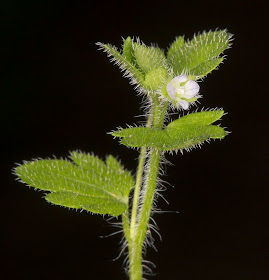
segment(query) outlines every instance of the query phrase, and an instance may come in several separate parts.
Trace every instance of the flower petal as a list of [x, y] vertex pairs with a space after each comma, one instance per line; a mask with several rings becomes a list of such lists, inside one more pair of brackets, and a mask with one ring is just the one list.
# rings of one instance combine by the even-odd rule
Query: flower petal
[[198, 94], [200, 88], [198, 84], [198, 83], [194, 82], [196, 81], [189, 80], [184, 86], [184, 97], [188, 99], [192, 98], [193, 97]]
[[175, 90], [174, 86], [170, 83], [168, 83], [166, 89], [171, 99], [175, 100]]
[[178, 76], [172, 79], [170, 82], [175, 88], [179, 88], [181, 83], [183, 83], [187, 81], [188, 80], [187, 75], [183, 75], [185, 74]]
[[187, 110], [189, 106], [189, 103], [185, 100], [179, 100], [178, 102], [184, 110]]

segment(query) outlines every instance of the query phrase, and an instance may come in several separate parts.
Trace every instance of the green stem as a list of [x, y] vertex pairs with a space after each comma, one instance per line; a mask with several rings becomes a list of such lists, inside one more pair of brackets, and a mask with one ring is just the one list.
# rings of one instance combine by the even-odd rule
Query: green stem
[[[141, 150], [139, 160], [138, 168], [136, 177], [136, 181], [134, 193], [132, 209], [131, 221], [130, 230], [130, 238], [133, 238], [135, 234], [136, 220], [138, 208], [139, 195], [141, 187], [141, 183], [143, 175], [144, 167], [146, 152], [146, 147], [142, 147]], [[152, 125], [153, 115], [151, 111], [150, 113], [147, 122], [146, 127], [150, 127]]]
[[130, 230], [130, 237], [133, 238], [135, 234], [136, 220], [138, 207], [139, 195], [141, 187], [141, 183], [144, 169], [145, 158], [146, 152], [146, 147], [142, 147], [141, 150], [139, 159], [139, 163], [136, 177], [136, 181], [134, 194], [133, 201], [132, 212]]
[[129, 274], [130, 280], [142, 280], [142, 246], [138, 246], [134, 241], [130, 243], [129, 250]]
[[[141, 209], [138, 223], [135, 219], [135, 224], [134, 233], [130, 235], [129, 251], [130, 271], [130, 280], [142, 280], [142, 248], [143, 244], [146, 234], [153, 204], [156, 185], [158, 174], [161, 151], [156, 149], [152, 149], [150, 153], [149, 164], [149, 169], [147, 175], [147, 181]], [[153, 129], [162, 129], [165, 114], [167, 107], [167, 103], [161, 107], [158, 101], [154, 100], [153, 123]], [[131, 224], [134, 223], [132, 219]], [[143, 169], [141, 173], [142, 175]]]
[[153, 204], [156, 185], [158, 174], [161, 151], [157, 150], [152, 150], [151, 152], [149, 165], [149, 169], [145, 194], [142, 208], [141, 209], [139, 222], [137, 228], [137, 234], [135, 239], [137, 246], [142, 247], [146, 234]]
[[122, 221], [124, 234], [126, 241], [127, 239], [128, 244], [129, 244], [131, 240], [130, 237], [130, 233], [129, 218], [128, 211], [128, 207], [127, 205], [127, 210], [122, 215]]

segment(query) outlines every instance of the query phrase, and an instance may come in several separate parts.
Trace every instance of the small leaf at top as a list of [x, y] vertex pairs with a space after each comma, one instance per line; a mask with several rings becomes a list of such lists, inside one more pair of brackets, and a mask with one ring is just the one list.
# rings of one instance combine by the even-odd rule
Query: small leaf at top
[[145, 80], [143, 84], [143, 87], [149, 90], [155, 90], [159, 88], [160, 88], [161, 84], [162, 86], [166, 80], [168, 76], [167, 70], [162, 66], [161, 66], [157, 68], [149, 71], [145, 76]]
[[133, 46], [133, 42], [130, 36], [128, 37], [124, 40], [123, 48], [123, 52], [122, 56], [132, 64], [135, 65], [136, 62], [135, 61]]
[[[209, 32], [205, 32], [199, 35], [195, 36], [192, 40], [177, 48], [169, 58], [169, 62], [173, 68], [175, 75], [179, 75], [183, 73], [186, 73], [190, 75], [194, 75], [192, 71], [197, 71], [196, 67], [200, 68], [204, 67], [199, 65], [204, 63], [215, 58], [218, 58], [221, 53], [228, 47], [230, 40], [230, 35], [224, 30], [221, 31]], [[198, 75], [202, 76], [206, 75], [204, 72]], [[204, 71], [209, 73], [209, 67]], [[216, 64], [214, 69], [220, 64]], [[213, 67], [214, 63], [210, 65]]]
[[197, 66], [191, 70], [191, 75], [193, 75], [199, 78], [199, 79], [205, 76], [209, 73], [216, 69], [224, 59], [222, 58], [224, 57], [219, 57], [221, 58], [214, 58], [205, 62], [202, 63]]
[[169, 49], [167, 54], [167, 58], [170, 59], [175, 55], [177, 51], [180, 51], [180, 49], [185, 43], [184, 38], [182, 36], [178, 36], [180, 37], [177, 37], [175, 41], [172, 44]]
[[117, 50], [116, 47], [109, 45], [110, 44], [97, 43], [103, 51], [107, 53], [108, 57], [112, 57], [111, 62], [115, 62], [116, 66], [117, 64], [121, 70], [125, 71], [123, 76], [130, 78], [131, 78], [131, 83], [134, 84], [142, 84], [144, 80], [144, 77], [142, 73], [129, 61], [130, 57], [125, 57], [120, 54]]
[[162, 50], [156, 47], [149, 47], [135, 43], [134, 44], [134, 52], [136, 60], [137, 63], [140, 68], [140, 69], [146, 73], [153, 69], [155, 69], [162, 66], [166, 66], [166, 60], [165, 55]]

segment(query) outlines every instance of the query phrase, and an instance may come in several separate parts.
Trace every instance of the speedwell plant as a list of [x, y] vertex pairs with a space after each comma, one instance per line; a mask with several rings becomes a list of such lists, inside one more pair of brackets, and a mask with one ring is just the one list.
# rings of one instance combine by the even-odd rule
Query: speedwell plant
[[[109, 44], [96, 43], [123, 72], [123, 76], [129, 78], [131, 83], [146, 102], [144, 109], [146, 120], [145, 125], [118, 129], [110, 134], [126, 147], [137, 148], [140, 153], [137, 171], [134, 177], [114, 156], [109, 155], [104, 161], [93, 154], [72, 151], [69, 160], [56, 159], [34, 160], [15, 167], [15, 173], [21, 181], [32, 187], [45, 191], [45, 199], [50, 203], [76, 209], [80, 209], [103, 215], [120, 216], [124, 235], [123, 249], [127, 252], [127, 269], [130, 280], [140, 280], [150, 270], [146, 265], [146, 261], [142, 260], [146, 245], [151, 243], [153, 239], [151, 235], [156, 230], [156, 226], [150, 222], [153, 211], [154, 201], [158, 194], [158, 178], [160, 171], [160, 162], [165, 162], [164, 157], [166, 152], [174, 153], [192, 150], [213, 139], [223, 139], [227, 134], [221, 126], [215, 123], [224, 115], [223, 109], [210, 109], [188, 113], [191, 107], [201, 100], [199, 80], [200, 82], [223, 62], [224, 58], [221, 54], [230, 46], [231, 36], [226, 30], [219, 30], [212, 32], [204, 32], [186, 41], [181, 35], [173, 42], [166, 53], [155, 45], [147, 46], [138, 39], [126, 38], [123, 42], [122, 51]], [[178, 109], [182, 116], [169, 123], [169, 113]]]

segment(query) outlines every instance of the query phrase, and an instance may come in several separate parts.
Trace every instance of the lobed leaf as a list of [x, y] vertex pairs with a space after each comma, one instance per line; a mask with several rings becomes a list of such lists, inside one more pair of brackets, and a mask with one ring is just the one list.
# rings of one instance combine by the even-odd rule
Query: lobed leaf
[[123, 167], [118, 160], [111, 155], [109, 155], [106, 160], [106, 163], [108, 170], [115, 172], [118, 174], [124, 174], [130, 178], [131, 180], [133, 179], [131, 175], [128, 171], [125, 171]]
[[126, 204], [120, 201], [115, 200], [113, 201], [109, 198], [91, 197], [83, 195], [66, 192], [54, 192], [47, 194], [45, 198], [47, 201], [56, 205], [64, 206], [70, 208], [79, 209], [83, 209], [87, 211], [91, 211], [92, 213], [103, 214], [109, 214], [113, 216], [118, 216], [123, 213], [126, 209]]
[[[121, 143], [126, 146], [133, 147], [142, 147], [155, 148], [159, 150], [166, 151], [174, 151], [193, 148], [207, 140], [212, 139], [221, 139], [225, 137], [226, 133], [224, 129], [218, 126], [209, 126], [189, 125], [181, 129], [177, 129], [169, 131], [163, 130], [153, 130], [149, 128], [142, 127], [129, 128], [121, 132]], [[120, 134], [116, 133], [112, 135], [116, 136]]]
[[[49, 196], [46, 194], [46, 199], [56, 204], [74, 208], [88, 210], [94, 213], [105, 214], [109, 214], [117, 216], [124, 212], [127, 206], [129, 193], [134, 184], [134, 180], [130, 173], [124, 170], [122, 166], [114, 157], [110, 156], [107, 158], [106, 165], [103, 161], [92, 155], [75, 152], [72, 152], [71, 157], [76, 164], [66, 160], [39, 160], [26, 163], [17, 167], [15, 171], [18, 177], [24, 182], [30, 186], [43, 190], [52, 192]], [[99, 205], [107, 205], [103, 208]]]
[[105, 163], [100, 159], [96, 156], [89, 154], [72, 151], [71, 154], [71, 158], [76, 164], [84, 169], [92, 170], [94, 172], [101, 173], [105, 173], [107, 168]]
[[210, 139], [223, 139], [226, 135], [225, 130], [219, 126], [209, 125], [222, 117], [223, 113], [223, 110], [215, 110], [213, 111], [208, 111], [190, 114], [172, 122], [163, 130], [155, 130], [145, 127], [135, 127], [119, 130], [112, 133], [113, 136], [121, 138], [121, 143], [130, 147], [142, 147], [155, 148], [164, 151], [174, 151], [193, 148], [197, 145], [199, 145]]

